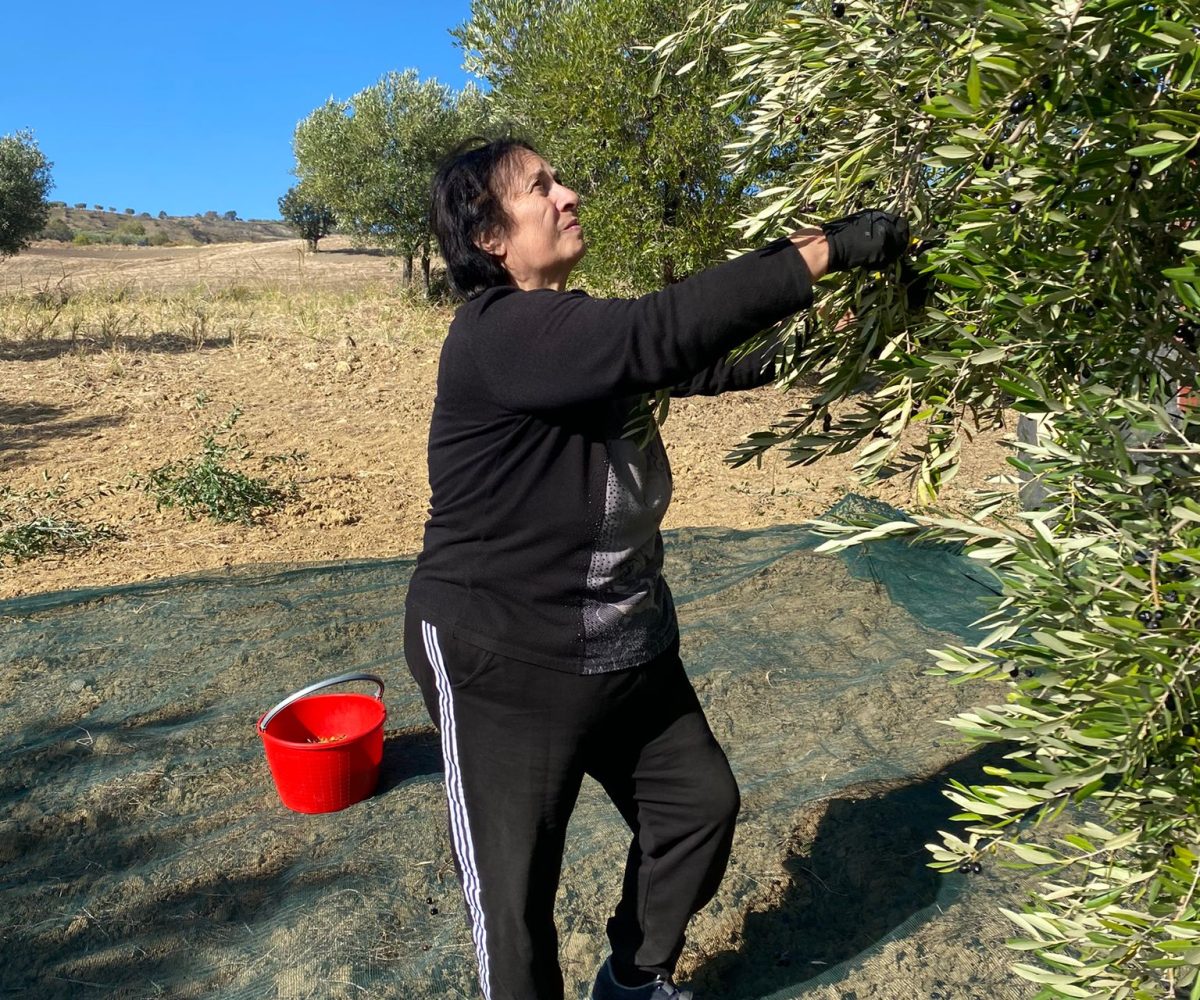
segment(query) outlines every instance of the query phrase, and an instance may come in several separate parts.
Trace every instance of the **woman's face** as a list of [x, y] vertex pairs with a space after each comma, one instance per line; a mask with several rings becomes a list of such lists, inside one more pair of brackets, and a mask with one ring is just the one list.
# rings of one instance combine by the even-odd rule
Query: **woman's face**
[[575, 192], [558, 182], [555, 172], [540, 156], [524, 149], [517, 151], [507, 173], [507, 189], [501, 200], [510, 222], [503, 232], [491, 235], [480, 243], [481, 248], [497, 257], [516, 285], [522, 289], [549, 288], [563, 290], [571, 270], [584, 254], [586, 248], [577, 216], [578, 197]]

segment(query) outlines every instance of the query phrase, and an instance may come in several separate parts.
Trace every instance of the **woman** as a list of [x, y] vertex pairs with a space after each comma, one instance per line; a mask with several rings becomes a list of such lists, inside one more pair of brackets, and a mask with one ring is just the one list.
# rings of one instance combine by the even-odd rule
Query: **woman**
[[639, 300], [598, 300], [565, 288], [570, 272], [586, 251], [574, 194], [531, 147], [518, 141], [471, 141], [451, 155], [434, 180], [432, 219], [454, 289], [464, 298], [443, 345], [429, 441], [430, 517], [407, 599], [405, 655], [442, 739], [451, 835], [486, 1000], [562, 1000], [553, 912], [567, 824], [585, 773], [599, 781], [633, 831], [621, 899], [607, 926], [612, 952], [596, 976], [595, 1000], [687, 1000], [671, 981], [688, 920], [716, 891], [728, 860], [739, 802], [737, 787], [681, 664], [675, 611], [662, 568], [660, 525], [672, 492], [666, 453], [657, 434], [644, 446], [626, 436], [627, 425], [647, 393], [670, 386], [677, 395], [711, 394], [765, 384], [774, 378], [773, 350], [728, 363], [723, 357], [746, 339], [812, 302], [812, 283], [830, 270], [890, 263], [907, 248], [908, 226], [898, 217], [871, 211], [793, 235]]

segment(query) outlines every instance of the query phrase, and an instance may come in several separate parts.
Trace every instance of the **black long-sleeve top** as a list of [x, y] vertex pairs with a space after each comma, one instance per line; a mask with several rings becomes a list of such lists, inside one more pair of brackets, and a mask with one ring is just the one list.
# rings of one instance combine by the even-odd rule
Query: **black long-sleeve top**
[[639, 299], [596, 299], [582, 293], [494, 287], [459, 308], [443, 346], [427, 456], [432, 496], [424, 543], [409, 589], [408, 610], [469, 644], [523, 661], [581, 674], [620, 670], [648, 662], [668, 647], [679, 634], [670, 590], [662, 576], [661, 522], [671, 498], [671, 476], [665, 450], [656, 432], [647, 445], [625, 436], [631, 415], [646, 393], [670, 387], [675, 395], [712, 394], [766, 384], [774, 378], [773, 350], [752, 353], [732, 364], [723, 359], [734, 347], [812, 302], [811, 277], [799, 253], [786, 238]]

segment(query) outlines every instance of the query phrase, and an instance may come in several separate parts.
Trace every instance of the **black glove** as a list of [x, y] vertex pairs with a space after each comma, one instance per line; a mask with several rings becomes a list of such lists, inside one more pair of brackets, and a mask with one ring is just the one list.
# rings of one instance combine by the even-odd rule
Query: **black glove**
[[829, 248], [829, 272], [842, 271], [858, 268], [880, 268], [900, 258], [909, 247], [910, 238], [908, 222], [901, 217], [881, 210], [868, 209], [822, 224]]

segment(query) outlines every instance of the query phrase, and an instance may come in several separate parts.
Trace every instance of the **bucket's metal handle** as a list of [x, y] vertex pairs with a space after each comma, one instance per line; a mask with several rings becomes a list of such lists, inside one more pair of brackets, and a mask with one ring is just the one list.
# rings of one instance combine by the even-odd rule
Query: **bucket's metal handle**
[[259, 728], [265, 732], [268, 724], [278, 713], [291, 704], [300, 699], [327, 687], [343, 683], [355, 681], [369, 681], [377, 684], [376, 698], [382, 700], [384, 685], [382, 678], [373, 674], [362, 672], [350, 672], [316, 682], [293, 693], [273, 707], [270, 711], [265, 714], [259, 724]]

